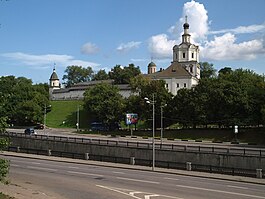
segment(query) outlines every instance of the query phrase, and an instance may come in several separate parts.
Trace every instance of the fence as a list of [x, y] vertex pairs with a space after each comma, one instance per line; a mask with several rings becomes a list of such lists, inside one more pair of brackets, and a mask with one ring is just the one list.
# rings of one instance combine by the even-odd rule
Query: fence
[[[22, 137], [30, 139], [47, 140], [78, 143], [101, 145], [114, 146], [118, 146], [139, 148], [152, 149], [152, 141], [126, 141], [122, 140], [100, 139], [89, 138], [77, 137], [58, 136], [36, 135], [27, 135], [19, 133], [6, 132], [0, 134], [0, 136], [11, 137]], [[208, 153], [224, 154], [233, 155], [241, 155], [246, 156], [244, 155], [259, 157], [265, 157], [265, 149], [256, 149], [240, 147], [234, 147], [214, 146], [210, 146], [190, 145], [192, 144], [187, 145], [172, 143], [174, 144], [165, 143], [161, 144], [156, 143], [155, 146], [156, 149], [164, 150], [177, 151], [182, 151], [203, 153], [207, 152]]]

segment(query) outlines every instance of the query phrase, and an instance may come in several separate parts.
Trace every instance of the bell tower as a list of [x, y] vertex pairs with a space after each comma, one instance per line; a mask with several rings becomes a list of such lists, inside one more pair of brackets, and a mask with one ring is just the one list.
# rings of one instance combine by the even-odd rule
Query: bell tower
[[173, 62], [177, 62], [181, 64], [181, 66], [187, 70], [190, 74], [198, 79], [200, 79], [200, 74], [199, 55], [199, 47], [191, 43], [190, 39], [191, 35], [189, 33], [189, 26], [187, 18], [187, 16], [185, 16], [185, 22], [183, 25], [184, 32], [182, 35], [182, 40], [181, 44], [173, 46]]

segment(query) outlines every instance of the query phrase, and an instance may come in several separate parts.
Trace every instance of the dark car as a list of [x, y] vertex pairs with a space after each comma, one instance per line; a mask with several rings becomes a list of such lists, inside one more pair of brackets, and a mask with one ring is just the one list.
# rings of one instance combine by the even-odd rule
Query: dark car
[[44, 125], [42, 124], [38, 124], [33, 128], [38, 129], [44, 129]]
[[37, 134], [34, 129], [35, 128], [26, 128], [28, 129], [24, 129], [26, 130], [24, 131], [26, 135], [36, 135]]

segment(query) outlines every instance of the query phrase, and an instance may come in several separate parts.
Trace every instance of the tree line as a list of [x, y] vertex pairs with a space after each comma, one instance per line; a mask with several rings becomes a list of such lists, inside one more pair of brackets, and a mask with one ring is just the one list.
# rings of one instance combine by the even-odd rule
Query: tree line
[[125, 99], [119, 94], [118, 88], [114, 85], [100, 84], [86, 91], [84, 95], [85, 99], [86, 110], [93, 115], [98, 120], [108, 124], [123, 120], [126, 113], [137, 113], [140, 119], [145, 121], [151, 125], [150, 119], [152, 119], [152, 107], [145, 102], [144, 98], [147, 97], [151, 100], [154, 93], [156, 126], [160, 128], [161, 106], [164, 107], [164, 117], [165, 126], [169, 126], [177, 123], [182, 127], [191, 127], [195, 128], [199, 126], [207, 127], [213, 125], [220, 127], [227, 127], [235, 125], [246, 126], [257, 126], [265, 123], [265, 86], [264, 77], [255, 73], [254, 71], [242, 69], [237, 69], [233, 70], [229, 67], [222, 68], [217, 73], [212, 64], [205, 62], [201, 64], [201, 78], [198, 85], [191, 89], [180, 89], [175, 97], [166, 89], [164, 80], [158, 80], [152, 81], [145, 76], [140, 74], [136, 76], [131, 77], [129, 83], [135, 94]]

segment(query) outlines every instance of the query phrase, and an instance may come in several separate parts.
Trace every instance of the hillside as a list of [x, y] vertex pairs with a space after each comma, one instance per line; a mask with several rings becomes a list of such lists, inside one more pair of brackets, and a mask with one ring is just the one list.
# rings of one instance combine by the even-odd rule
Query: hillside
[[88, 120], [88, 116], [86, 116], [86, 115], [83, 108], [83, 101], [75, 101], [71, 100], [73, 101], [51, 101], [51, 112], [47, 113], [47, 116], [46, 123], [48, 127], [59, 128], [76, 128], [78, 107], [79, 106], [80, 129], [81, 128], [88, 128], [88, 124], [89, 124]]

